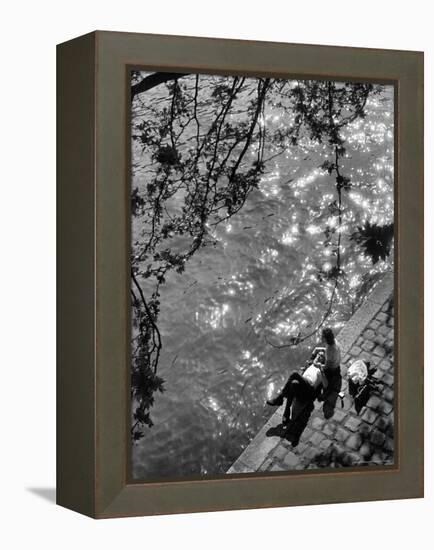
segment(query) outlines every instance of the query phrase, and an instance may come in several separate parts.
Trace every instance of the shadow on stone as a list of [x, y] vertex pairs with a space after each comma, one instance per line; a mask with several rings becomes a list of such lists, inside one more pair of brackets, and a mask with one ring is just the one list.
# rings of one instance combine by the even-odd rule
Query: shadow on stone
[[298, 414], [296, 418], [292, 420], [286, 426], [282, 423], [270, 428], [266, 433], [266, 437], [278, 437], [288, 440], [295, 448], [298, 444], [301, 436], [307, 425], [314, 407], [313, 403], [307, 403]]
[[327, 389], [324, 394], [323, 414], [326, 419], [330, 419], [334, 414], [335, 409], [336, 405], [342, 386], [342, 377], [339, 373], [329, 379], [329, 385]]
[[357, 457], [346, 450], [336, 445], [331, 445], [330, 448], [322, 452], [317, 453], [312, 459], [310, 463], [305, 466], [314, 466], [319, 468], [332, 467], [334, 468], [349, 467], [353, 466], [357, 461]]
[[357, 414], [359, 415], [362, 410], [366, 405], [372, 395], [381, 395], [382, 387], [382, 382], [377, 382], [374, 377], [370, 375], [367, 381], [361, 388], [350, 381], [349, 384], [349, 393], [352, 398], [354, 402], [354, 407]]

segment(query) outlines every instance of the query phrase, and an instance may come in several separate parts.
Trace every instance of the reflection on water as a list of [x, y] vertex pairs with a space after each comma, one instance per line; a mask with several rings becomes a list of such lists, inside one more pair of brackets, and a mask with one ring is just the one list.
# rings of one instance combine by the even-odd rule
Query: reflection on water
[[[338, 217], [331, 204], [337, 199], [333, 177], [318, 168], [328, 157], [327, 146], [306, 141], [272, 161], [258, 189], [253, 191], [239, 213], [224, 224], [208, 229], [218, 245], [199, 250], [189, 262], [183, 275], [171, 272], [162, 290], [159, 326], [164, 342], [158, 373], [166, 380], [166, 393], [157, 395], [152, 414], [155, 425], [133, 449], [134, 476], [138, 478], [169, 477], [225, 472], [265, 422], [271, 411], [264, 403], [281, 385], [291, 371], [303, 363], [315, 341], [311, 339], [293, 348], [277, 349], [268, 344], [267, 339], [282, 345], [292, 336], [312, 330], [325, 313], [335, 283], [317, 275], [330, 269], [336, 260], [333, 246], [327, 244], [327, 231], [337, 229]], [[337, 329], [342, 326], [375, 282], [376, 274], [392, 269], [392, 259], [374, 266], [349, 239], [350, 232], [367, 220], [382, 224], [393, 220], [393, 93], [389, 87], [383, 94], [368, 101], [366, 118], [353, 123], [344, 133], [348, 145], [341, 172], [351, 177], [353, 188], [343, 195], [342, 236], [342, 264], [346, 274], [338, 288], [329, 324]], [[264, 124], [276, 123], [271, 112], [265, 115]]]

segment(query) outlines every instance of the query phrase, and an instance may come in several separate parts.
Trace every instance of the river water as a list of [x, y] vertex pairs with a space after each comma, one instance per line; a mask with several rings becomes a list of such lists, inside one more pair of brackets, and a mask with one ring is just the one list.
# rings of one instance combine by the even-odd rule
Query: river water
[[[276, 160], [239, 213], [214, 231], [218, 246], [202, 248], [193, 256], [182, 275], [171, 273], [162, 287], [159, 323], [163, 344], [158, 374], [165, 379], [166, 392], [157, 395], [151, 413], [155, 425], [146, 431], [146, 436], [132, 447], [132, 470], [134, 478], [148, 479], [224, 473], [256, 434], [273, 411], [264, 402], [282, 385], [289, 373], [305, 361], [317, 337], [313, 337], [294, 347], [277, 349], [268, 343], [285, 344], [291, 335], [308, 333], [320, 320], [328, 306], [333, 283], [319, 280], [317, 271], [330, 269], [334, 261], [330, 247], [324, 246], [326, 227], [334, 227], [338, 221], [328, 206], [336, 197], [335, 181], [318, 168], [331, 153], [325, 144], [309, 143], [289, 150], [285, 156]], [[374, 265], [349, 238], [351, 232], [365, 221], [389, 223], [393, 220], [393, 89], [387, 86], [382, 93], [368, 100], [366, 118], [355, 122], [346, 131], [347, 153], [342, 162], [342, 172], [352, 178], [353, 190], [343, 193], [342, 260], [345, 276], [339, 287], [327, 324], [338, 331], [374, 285], [378, 275], [393, 268], [393, 257]]]

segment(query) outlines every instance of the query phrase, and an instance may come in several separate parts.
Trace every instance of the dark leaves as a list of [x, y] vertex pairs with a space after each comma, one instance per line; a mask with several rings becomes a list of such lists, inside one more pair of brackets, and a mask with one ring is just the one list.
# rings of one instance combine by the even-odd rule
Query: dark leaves
[[231, 92], [231, 88], [225, 84], [217, 84], [214, 88], [211, 94], [212, 97], [220, 100], [223, 99], [228, 96]]
[[337, 188], [340, 189], [349, 190], [351, 187], [351, 182], [350, 178], [340, 175], [339, 174], [336, 178], [336, 180]]
[[340, 211], [340, 210], [336, 200], [335, 200], [329, 204], [328, 207], [329, 212], [331, 216], [338, 215]]
[[316, 275], [318, 280], [318, 281], [322, 282], [325, 280], [332, 281], [336, 281], [337, 279], [345, 276], [345, 274], [344, 270], [339, 267], [341, 266], [336, 265], [331, 267], [331, 268], [327, 270], [321, 269], [318, 270]]
[[[139, 347], [134, 358], [131, 375], [131, 389], [132, 397], [139, 403], [135, 408], [133, 415], [134, 420], [139, 424], [146, 425], [151, 428], [153, 424], [150, 414], [150, 410], [154, 402], [154, 396], [155, 392], [165, 392], [164, 379], [160, 377], [154, 372], [150, 366], [149, 355], [149, 345], [152, 339], [149, 329], [146, 325], [142, 327], [142, 337], [139, 342]], [[132, 433], [134, 442], [143, 437], [143, 433], [138, 429], [133, 429]]]
[[365, 255], [369, 256], [375, 265], [380, 259], [384, 260], [389, 256], [394, 234], [394, 225], [393, 223], [382, 226], [375, 224], [371, 224], [368, 220], [363, 227], [358, 227], [356, 231], [349, 237], [363, 248]]
[[335, 169], [336, 165], [332, 162], [328, 160], [326, 160], [319, 168], [329, 173], [330, 175]]
[[155, 158], [159, 163], [167, 165], [174, 166], [178, 164], [180, 159], [180, 155], [175, 148], [169, 145], [166, 145], [161, 147], [157, 150], [155, 154]]
[[140, 196], [137, 188], [132, 189], [131, 198], [131, 211], [133, 216], [137, 216], [143, 209], [145, 205], [145, 200]]

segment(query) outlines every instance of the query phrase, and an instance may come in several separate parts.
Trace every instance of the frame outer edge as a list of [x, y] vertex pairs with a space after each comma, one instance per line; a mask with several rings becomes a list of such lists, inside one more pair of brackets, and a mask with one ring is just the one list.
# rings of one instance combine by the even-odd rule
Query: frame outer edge
[[56, 503], [60, 505], [95, 518], [95, 420], [95, 355], [94, 351], [95, 293], [94, 274], [95, 249], [94, 226], [95, 222], [94, 177], [95, 155], [95, 34], [91, 33], [57, 46], [57, 404], [56, 408], [57, 424], [57, 441], [56, 445], [57, 473]]
[[401, 482], [409, 496], [424, 497], [424, 428], [423, 423], [424, 401], [423, 376], [424, 352], [423, 346], [424, 338], [424, 296], [423, 199], [424, 190], [423, 175], [423, 157], [424, 153], [423, 140], [423, 93], [424, 85], [423, 62], [423, 53], [416, 52], [407, 58], [400, 82], [399, 117], [399, 189], [400, 194], [398, 219], [399, 243], [398, 289], [399, 299], [398, 337], [399, 365], [400, 372], [398, 389], [399, 403], [399, 439], [401, 462]]

